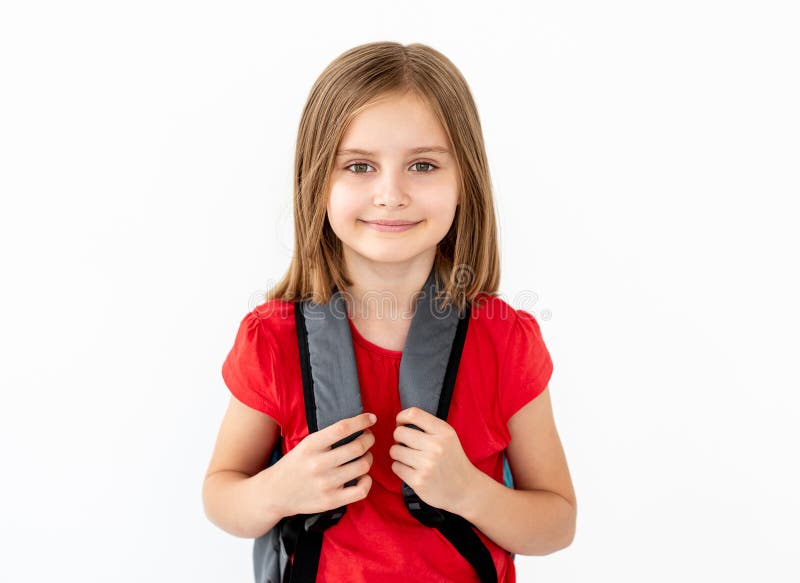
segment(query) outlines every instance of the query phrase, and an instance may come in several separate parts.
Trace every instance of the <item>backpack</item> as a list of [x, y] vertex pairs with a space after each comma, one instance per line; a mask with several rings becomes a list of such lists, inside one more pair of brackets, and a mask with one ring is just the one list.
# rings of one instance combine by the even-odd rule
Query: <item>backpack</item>
[[[351, 333], [344, 299], [336, 287], [329, 302], [322, 305], [309, 300], [295, 302], [295, 321], [300, 359], [306, 417], [309, 433], [322, 429], [340, 420], [363, 413]], [[418, 299], [402, 354], [399, 377], [399, 391], [403, 410], [414, 405], [446, 421], [471, 312], [469, 305], [461, 317], [453, 306], [439, 307], [436, 298], [438, 287], [432, 269]], [[272, 528], [254, 540], [252, 556], [256, 583], [312, 583], [316, 578], [324, 531], [337, 523], [345, 513], [346, 505], [338, 508], [315, 514], [302, 514], [284, 517]], [[497, 573], [490, 552], [475, 532], [472, 524], [461, 516], [428, 505], [403, 481], [402, 488], [405, 504], [411, 514], [424, 525], [438, 529], [473, 567], [482, 583], [497, 583]], [[513, 479], [504, 454], [504, 483], [513, 489]], [[267, 466], [277, 463], [281, 456], [280, 437]], [[357, 438], [363, 432], [359, 431], [332, 445], [338, 447]], [[357, 480], [351, 480], [344, 486], [353, 486]]]

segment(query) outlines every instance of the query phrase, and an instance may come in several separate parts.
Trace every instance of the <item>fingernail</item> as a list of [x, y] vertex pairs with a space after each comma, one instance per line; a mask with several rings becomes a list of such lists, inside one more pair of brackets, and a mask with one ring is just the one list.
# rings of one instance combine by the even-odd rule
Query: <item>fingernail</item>
[[372, 413], [369, 413], [368, 415], [371, 422], [374, 423], [375, 423], [376, 419], [376, 415]]

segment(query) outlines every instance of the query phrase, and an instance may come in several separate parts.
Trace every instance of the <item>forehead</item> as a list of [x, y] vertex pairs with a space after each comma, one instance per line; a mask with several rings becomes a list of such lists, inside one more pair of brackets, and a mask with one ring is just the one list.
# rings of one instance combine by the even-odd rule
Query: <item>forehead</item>
[[378, 154], [391, 151], [406, 153], [418, 153], [438, 150], [442, 153], [449, 153], [449, 144], [446, 132], [427, 103], [412, 94], [401, 96], [390, 96], [381, 98], [362, 111], [354, 118], [344, 134], [337, 150], [338, 155], [349, 153]]

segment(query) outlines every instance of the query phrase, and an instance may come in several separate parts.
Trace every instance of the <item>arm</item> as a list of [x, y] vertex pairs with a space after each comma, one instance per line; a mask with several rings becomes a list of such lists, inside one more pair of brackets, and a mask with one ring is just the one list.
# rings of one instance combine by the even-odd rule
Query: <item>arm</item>
[[255, 538], [266, 532], [282, 518], [281, 511], [262, 494], [273, 490], [270, 485], [273, 467], [265, 468], [278, 437], [279, 426], [272, 418], [247, 406], [232, 396], [220, 429], [217, 440], [202, 488], [202, 496], [205, 514], [212, 523], [232, 535], [244, 538]]
[[477, 469], [463, 498], [455, 511], [468, 520], [496, 543], [512, 553], [526, 555], [546, 555], [569, 546], [573, 540], [576, 526], [577, 504], [566, 460], [553, 417], [548, 387], [543, 392], [517, 412], [508, 422], [511, 440], [506, 452], [513, 476], [515, 489], [510, 489]]

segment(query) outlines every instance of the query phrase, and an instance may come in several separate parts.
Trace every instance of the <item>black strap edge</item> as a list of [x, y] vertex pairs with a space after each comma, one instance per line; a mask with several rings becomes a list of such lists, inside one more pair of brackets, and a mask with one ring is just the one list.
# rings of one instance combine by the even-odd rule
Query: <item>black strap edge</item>
[[436, 527], [442, 534], [472, 566], [482, 583], [497, 583], [498, 577], [495, 565], [490, 552], [484, 543], [473, 529], [473, 525], [461, 516], [445, 511], [446, 520]]
[[456, 379], [465, 342], [470, 319], [471, 307], [467, 306], [464, 315], [459, 319], [450, 353], [437, 409], [437, 417], [446, 421], [450, 407]]
[[303, 309], [303, 302], [299, 301], [295, 303], [295, 325], [299, 352], [304, 399], [306, 418], [309, 434], [318, 431], [318, 426], [316, 412], [316, 407], [310, 359], [310, 353], [308, 341], [308, 336]]

